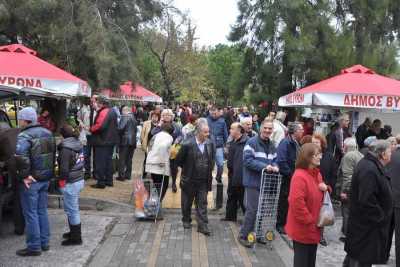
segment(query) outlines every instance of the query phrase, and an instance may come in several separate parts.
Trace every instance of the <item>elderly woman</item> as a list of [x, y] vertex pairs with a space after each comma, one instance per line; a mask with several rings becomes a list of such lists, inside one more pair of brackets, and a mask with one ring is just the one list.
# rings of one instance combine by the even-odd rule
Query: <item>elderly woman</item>
[[318, 218], [322, 203], [324, 192], [328, 190], [328, 186], [323, 181], [319, 169], [322, 153], [317, 145], [308, 143], [303, 145], [299, 152], [296, 163], [296, 169], [292, 177], [289, 196], [289, 208], [285, 230], [289, 236], [293, 240], [294, 258], [294, 267], [310, 267], [315, 266], [317, 247], [321, 237], [321, 230], [317, 225]]
[[146, 173], [152, 174], [150, 175], [159, 193], [161, 192], [161, 197], [160, 201], [162, 201], [164, 197], [169, 184], [170, 166], [170, 162], [169, 158], [170, 154], [170, 149], [173, 142], [172, 134], [173, 128], [171, 123], [163, 123], [161, 126], [161, 132], [157, 133], [150, 142], [149, 152], [148, 153], [146, 163]]
[[343, 242], [345, 241], [347, 230], [349, 214], [350, 204], [350, 195], [351, 183], [354, 171], [359, 161], [363, 158], [363, 154], [357, 150], [357, 142], [355, 138], [346, 138], [344, 141], [344, 150], [345, 154], [341, 161], [338, 172], [338, 188], [340, 195], [342, 214], [343, 219], [342, 230], [342, 235], [339, 239]]
[[385, 174], [385, 166], [390, 162], [391, 156], [391, 144], [385, 140], [377, 140], [371, 147], [371, 149], [358, 164], [355, 169], [352, 180], [350, 200], [351, 203], [345, 247], [347, 253], [349, 258], [349, 266], [369, 267], [373, 264], [385, 264], [387, 259], [386, 247], [388, 242], [392, 211], [393, 199], [389, 180]]

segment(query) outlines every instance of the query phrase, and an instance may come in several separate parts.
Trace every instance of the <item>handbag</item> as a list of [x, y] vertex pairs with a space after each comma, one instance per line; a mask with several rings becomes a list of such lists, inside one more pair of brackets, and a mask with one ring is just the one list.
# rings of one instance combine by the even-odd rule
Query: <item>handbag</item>
[[323, 202], [320, 211], [317, 226], [320, 227], [330, 226], [334, 224], [334, 219], [335, 219], [333, 206], [331, 201], [330, 196], [328, 191], [327, 190], [324, 194]]

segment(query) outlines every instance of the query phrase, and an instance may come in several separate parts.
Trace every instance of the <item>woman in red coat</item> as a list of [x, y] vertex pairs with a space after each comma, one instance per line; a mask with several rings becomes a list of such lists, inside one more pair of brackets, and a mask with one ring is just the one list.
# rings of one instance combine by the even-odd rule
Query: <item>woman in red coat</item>
[[329, 188], [323, 181], [319, 170], [320, 162], [322, 155], [318, 145], [311, 144], [304, 144], [301, 148], [296, 163], [296, 169], [292, 177], [291, 181], [289, 197], [289, 206], [287, 222], [285, 229], [290, 238], [293, 240], [294, 256], [294, 267], [315, 267], [317, 246], [320, 241], [321, 235], [321, 230], [317, 225], [320, 209], [322, 205], [324, 192]]

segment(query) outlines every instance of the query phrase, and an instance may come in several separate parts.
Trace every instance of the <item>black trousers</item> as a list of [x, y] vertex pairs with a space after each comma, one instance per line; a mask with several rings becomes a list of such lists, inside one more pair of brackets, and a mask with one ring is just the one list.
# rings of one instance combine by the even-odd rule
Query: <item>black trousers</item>
[[293, 240], [294, 258], [294, 262], [293, 267], [315, 267], [316, 263], [317, 244], [304, 244]]
[[170, 162], [170, 169], [172, 181], [173, 184], [176, 184], [177, 175], [178, 171], [178, 166], [175, 159], [171, 159]]
[[119, 177], [125, 179], [131, 179], [132, 167], [132, 159], [134, 154], [135, 146], [124, 145], [120, 145], [122, 146], [119, 146], [119, 154], [118, 173]]
[[242, 186], [229, 186], [228, 184], [227, 194], [226, 215], [225, 219], [236, 221], [237, 217], [237, 212], [239, 208], [241, 208], [244, 214], [245, 213], [244, 198], [244, 187]]
[[207, 196], [208, 192], [207, 188], [208, 186], [206, 181], [204, 185], [186, 184], [183, 188], [181, 184], [181, 196], [182, 222], [192, 222], [191, 215], [191, 210], [194, 200], [196, 209], [196, 218], [199, 228], [207, 226], [208, 222], [207, 207], [208, 203], [207, 202]]
[[95, 148], [94, 159], [95, 176], [97, 180], [97, 183], [101, 185], [112, 185], [113, 183], [113, 167], [112, 162], [113, 150], [113, 146], [96, 146]]
[[395, 249], [396, 267], [400, 267], [400, 245], [396, 245], [399, 244], [400, 244], [400, 208], [395, 207], [394, 209], [395, 221], [395, 245], [396, 243]]
[[13, 157], [12, 159], [8, 160], [7, 163], [8, 175], [9, 173], [12, 183], [12, 187], [14, 192], [13, 201], [13, 215], [14, 229], [15, 233], [19, 234], [23, 234], [24, 233], [25, 225], [25, 220], [22, 211], [21, 201], [20, 194], [20, 186], [24, 186], [23, 183], [18, 182], [16, 170], [17, 170], [16, 162]]
[[[169, 176], [165, 176], [158, 174], [151, 174], [151, 177], [159, 195], [161, 190], [161, 196], [160, 203], [164, 199], [166, 192], [168, 188], [169, 182]], [[164, 183], [163, 180], [163, 176], [164, 178]], [[162, 185], [162, 189], [161, 187]]]
[[288, 177], [282, 177], [282, 181], [280, 191], [279, 199], [278, 204], [278, 208], [277, 221], [276, 226], [279, 227], [284, 227], [286, 223], [288, 210], [289, 205], [288, 200], [290, 185], [290, 178]]
[[348, 221], [350, 212], [350, 204], [349, 200], [348, 200], [340, 202], [342, 203], [341, 207], [342, 215], [343, 219], [342, 228], [341, 230], [344, 236], [348, 235], [347, 234], [348, 225]]

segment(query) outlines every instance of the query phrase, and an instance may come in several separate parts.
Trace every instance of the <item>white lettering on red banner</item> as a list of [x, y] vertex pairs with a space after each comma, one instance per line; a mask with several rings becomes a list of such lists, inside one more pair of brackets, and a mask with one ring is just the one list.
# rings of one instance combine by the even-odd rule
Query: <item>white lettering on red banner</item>
[[293, 93], [288, 95], [287, 95], [285, 99], [286, 103], [289, 104], [300, 104], [304, 102], [304, 94], [300, 93]]
[[0, 84], [7, 85], [11, 85], [9, 86], [16, 85], [14, 86], [37, 88], [42, 88], [42, 81], [39, 79], [29, 78], [25, 78], [6, 76], [0, 76]]
[[391, 108], [396, 109], [400, 108], [400, 96], [389, 96], [367, 95], [360, 95], [346, 94], [344, 98], [344, 106], [354, 107], [377, 108]]

